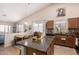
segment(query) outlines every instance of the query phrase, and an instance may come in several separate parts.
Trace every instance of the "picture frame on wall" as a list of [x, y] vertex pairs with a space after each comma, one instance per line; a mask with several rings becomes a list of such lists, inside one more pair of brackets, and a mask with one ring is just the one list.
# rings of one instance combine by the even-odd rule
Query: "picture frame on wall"
[[57, 11], [57, 17], [65, 16], [66, 15], [65, 12], [65, 8], [58, 8]]

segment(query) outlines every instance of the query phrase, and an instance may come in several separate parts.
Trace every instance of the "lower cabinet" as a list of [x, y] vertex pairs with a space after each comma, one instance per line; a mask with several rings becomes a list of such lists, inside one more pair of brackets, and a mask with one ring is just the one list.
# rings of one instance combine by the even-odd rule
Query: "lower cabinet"
[[47, 51], [47, 55], [51, 55], [51, 48], [49, 47]]
[[54, 44], [52, 42], [51, 47], [51, 55], [54, 55]]
[[27, 48], [28, 51], [27, 52], [28, 55], [46, 55], [46, 53], [32, 48]]
[[44, 52], [31, 48], [27, 48], [27, 55], [53, 55], [54, 53], [54, 45], [52, 43], [47, 50], [48, 51]]
[[76, 45], [75, 44], [76, 38], [70, 36], [66, 38], [66, 43], [65, 44], [70, 47], [73, 48], [75, 48]]
[[69, 36], [56, 36], [56, 38], [54, 38], [56, 46], [57, 45], [61, 45], [73, 48], [75, 48], [75, 41], [76, 41], [75, 37]]
[[52, 42], [51, 45], [49, 47], [47, 51], [47, 55], [53, 55], [54, 53], [54, 44]]

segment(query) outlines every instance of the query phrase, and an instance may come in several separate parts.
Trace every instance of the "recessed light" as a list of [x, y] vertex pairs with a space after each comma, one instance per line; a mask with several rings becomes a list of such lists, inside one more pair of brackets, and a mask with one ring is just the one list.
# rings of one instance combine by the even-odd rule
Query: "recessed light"
[[27, 4], [30, 5], [30, 3]]
[[4, 16], [8, 16], [5, 14], [1, 15]]

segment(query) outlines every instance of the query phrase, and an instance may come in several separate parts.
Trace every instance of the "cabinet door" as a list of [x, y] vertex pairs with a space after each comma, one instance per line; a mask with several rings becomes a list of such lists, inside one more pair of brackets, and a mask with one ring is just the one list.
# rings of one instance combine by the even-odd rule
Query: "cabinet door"
[[77, 18], [72, 18], [68, 19], [68, 27], [71, 28], [77, 28]]
[[47, 55], [51, 55], [51, 48], [49, 47], [47, 51]]
[[53, 55], [54, 53], [54, 46], [53, 42], [52, 42], [47, 51], [47, 55]]
[[68, 28], [77, 28], [77, 18], [71, 18], [69, 19], [68, 20]]
[[30, 55], [46, 55], [46, 53], [41, 51], [35, 50], [37, 49], [29, 48], [28, 49], [27, 54]]
[[65, 45], [65, 40], [67, 39], [63, 40], [65, 39], [62, 39], [66, 37], [58, 36], [56, 36], [55, 39], [55, 44], [58, 45]]
[[79, 29], [79, 18], [77, 18], [77, 25]]
[[70, 47], [75, 48], [75, 41], [76, 39], [74, 37], [70, 36], [69, 35], [66, 39], [66, 46]]
[[55, 54], [54, 53], [54, 44], [52, 42], [51, 47], [51, 55]]
[[53, 29], [53, 27], [54, 21], [48, 21], [46, 24], [46, 28], [49, 29]]
[[30, 48], [26, 49], [28, 50], [27, 53], [29, 55], [33, 55], [33, 53], [37, 54], [36, 53], [32, 51], [34, 50]]

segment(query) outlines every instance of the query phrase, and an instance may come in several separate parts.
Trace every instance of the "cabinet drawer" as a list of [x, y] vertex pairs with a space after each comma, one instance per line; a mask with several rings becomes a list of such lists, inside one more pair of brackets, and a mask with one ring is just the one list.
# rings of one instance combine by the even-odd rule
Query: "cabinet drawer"
[[66, 39], [57, 39], [55, 43], [55, 44], [60, 45], [65, 45]]

